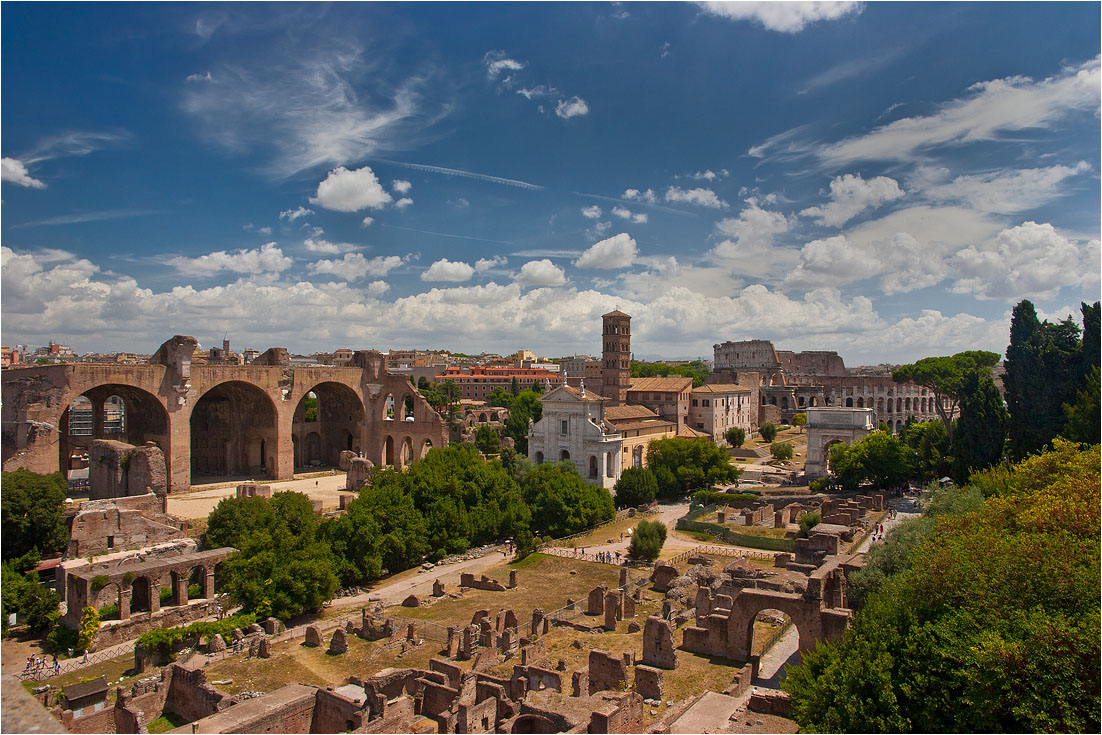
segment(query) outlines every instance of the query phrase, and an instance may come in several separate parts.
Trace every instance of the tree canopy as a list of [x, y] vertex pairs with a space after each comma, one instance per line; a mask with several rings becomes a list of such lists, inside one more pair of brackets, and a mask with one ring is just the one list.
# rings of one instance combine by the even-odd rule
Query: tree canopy
[[650, 469], [643, 467], [632, 467], [623, 471], [615, 486], [615, 504], [617, 508], [636, 507], [649, 504], [654, 501], [658, 491], [658, 485], [656, 477]]
[[627, 555], [636, 560], [653, 561], [658, 558], [667, 536], [667, 527], [659, 521], [650, 521], [642, 520], [635, 528], [629, 543]]
[[831, 448], [829, 466], [843, 488], [848, 491], [856, 490], [864, 483], [868, 483], [875, 489], [884, 489], [896, 486], [908, 478], [910, 470], [907, 451], [899, 440], [883, 432], [878, 431], [851, 445], [837, 444]]
[[2, 555], [4, 559], [19, 557], [36, 548], [42, 555], [64, 550], [69, 540], [69, 531], [63, 514], [67, 488], [66, 480], [60, 473], [46, 474], [37, 474], [24, 469], [19, 469], [12, 472], [2, 472], [2, 492], [0, 496], [0, 512], [2, 527]]
[[546, 463], [538, 465], [524, 477], [521, 484], [526, 502], [531, 510], [531, 527], [542, 535], [557, 537], [569, 535], [612, 518], [615, 514], [613, 500], [608, 490], [588, 483], [582, 478], [573, 462], [566, 460], [558, 463]]
[[709, 488], [715, 485], [735, 482], [741, 472], [731, 464], [726, 453], [707, 438], [692, 439], [672, 437], [649, 442], [648, 451], [648, 466], [654, 473], [658, 483], [658, 498], [670, 499], [690, 494], [695, 491]]
[[990, 372], [991, 368], [999, 361], [1000, 356], [996, 353], [984, 351], [966, 351], [949, 356], [928, 357], [911, 364], [900, 366], [893, 371], [892, 376], [895, 383], [911, 382], [927, 388], [933, 393], [935, 410], [943, 422], [951, 440], [953, 431], [952, 420], [961, 399], [967, 377], [974, 372]]
[[703, 385], [704, 381], [712, 372], [701, 360], [695, 360], [682, 365], [673, 365], [665, 363], [654, 363], [630, 362], [630, 377], [667, 377], [671, 375], [675, 376], [691, 378], [693, 387], [699, 387]]
[[990, 376], [973, 372], [964, 381], [960, 406], [960, 414], [953, 437], [953, 448], [954, 460], [953, 475], [958, 483], [964, 483], [973, 471], [986, 468], [1000, 461], [1003, 456], [1007, 432], [1008, 416], [1003, 400]]
[[873, 584], [856, 583], [865, 600], [852, 625], [840, 641], [822, 642], [789, 672], [783, 685], [792, 697], [793, 715], [803, 730], [838, 732], [1095, 732], [1100, 730], [1100, 657], [1099, 490], [1099, 447], [1083, 450], [1057, 439], [1053, 450], [1031, 458], [1011, 469], [999, 466], [972, 474], [971, 486], [980, 492], [956, 496], [963, 513], [936, 518], [902, 537], [894, 549], [869, 556], [881, 577]]

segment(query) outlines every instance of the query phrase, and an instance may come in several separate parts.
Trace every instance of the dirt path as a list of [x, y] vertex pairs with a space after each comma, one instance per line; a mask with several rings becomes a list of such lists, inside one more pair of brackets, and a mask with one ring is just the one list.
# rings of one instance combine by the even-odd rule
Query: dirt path
[[[169, 494], [168, 499], [168, 513], [186, 519], [197, 519], [206, 518], [222, 498], [235, 496], [236, 485], [221, 486], [225, 483], [218, 483], [214, 486], [194, 485], [192, 491], [180, 494]], [[304, 493], [313, 500], [321, 500], [325, 509], [335, 509], [339, 507], [339, 496], [345, 489], [346, 476], [342, 471], [334, 474], [283, 481], [274, 481], [260, 480], [259, 483], [271, 485], [274, 492], [294, 491]]]

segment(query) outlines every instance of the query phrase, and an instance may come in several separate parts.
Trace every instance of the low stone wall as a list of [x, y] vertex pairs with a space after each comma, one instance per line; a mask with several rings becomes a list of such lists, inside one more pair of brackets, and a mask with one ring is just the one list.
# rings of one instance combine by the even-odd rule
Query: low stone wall
[[170, 628], [184, 625], [214, 614], [215, 600], [203, 600], [185, 606], [165, 608], [156, 613], [137, 613], [127, 620], [106, 627], [102, 626], [93, 638], [93, 650], [101, 650], [131, 640], [148, 631], [159, 628]]

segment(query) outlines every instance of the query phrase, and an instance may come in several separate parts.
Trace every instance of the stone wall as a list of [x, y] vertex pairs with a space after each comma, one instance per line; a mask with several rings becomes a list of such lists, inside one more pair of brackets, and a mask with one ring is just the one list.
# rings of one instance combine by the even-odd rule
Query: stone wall
[[106, 500], [93, 500], [81, 504], [75, 515], [71, 519], [69, 544], [66, 556], [72, 557], [97, 555], [116, 550], [136, 549], [183, 537], [187, 523], [165, 514], [164, 496], [151, 493]]

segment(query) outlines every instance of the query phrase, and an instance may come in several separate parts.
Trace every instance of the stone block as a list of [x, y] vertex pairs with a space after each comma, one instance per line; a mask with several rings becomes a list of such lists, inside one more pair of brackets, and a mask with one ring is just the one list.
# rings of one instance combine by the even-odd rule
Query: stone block
[[213, 635], [208, 639], [207, 649], [208, 653], [214, 653], [226, 650], [226, 643], [221, 635]]
[[348, 651], [347, 635], [343, 629], [337, 628], [333, 634], [328, 651], [332, 654], [342, 654]]
[[432, 593], [431, 593], [433, 597], [442, 597], [445, 593], [445, 587], [438, 578], [433, 584]]
[[509, 579], [508, 588], [512, 589], [517, 587], [518, 581], [517, 570], [510, 570], [509, 575]]
[[665, 669], [674, 669], [678, 666], [676, 649], [674, 647], [673, 630], [668, 622], [652, 615], [647, 619], [643, 636], [643, 663], [648, 666], [652, 666]]
[[627, 630], [628, 633], [635, 633], [640, 631], [641, 627], [639, 623], [635, 621], [629, 623]]
[[411, 594], [404, 599], [402, 603], [402, 606], [415, 608], [420, 606], [420, 602], [419, 598], [415, 595]]
[[608, 586], [603, 583], [589, 592], [587, 602], [587, 615], [603, 615], [605, 611], [605, 595]]
[[660, 700], [664, 698], [664, 672], [660, 669], [645, 665], [636, 665], [635, 670], [635, 679], [634, 686], [637, 693], [645, 699]]
[[306, 627], [304, 645], [311, 647], [316, 647], [322, 645], [322, 636], [319, 628], [315, 625], [311, 625]]
[[671, 584], [679, 575], [675, 567], [665, 564], [657, 564], [651, 578], [653, 582], [655, 591], [660, 592], [665, 592], [669, 590]]
[[271, 658], [271, 641], [269, 637], [265, 636], [259, 640], [257, 656], [261, 658]]

